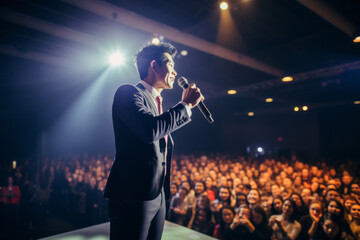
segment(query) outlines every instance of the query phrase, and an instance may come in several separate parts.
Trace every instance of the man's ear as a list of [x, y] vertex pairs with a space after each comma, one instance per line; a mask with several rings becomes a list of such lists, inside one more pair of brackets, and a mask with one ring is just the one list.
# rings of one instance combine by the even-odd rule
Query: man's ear
[[159, 64], [155, 61], [157, 60], [152, 60], [150, 63], [151, 70], [155, 72], [158, 72]]

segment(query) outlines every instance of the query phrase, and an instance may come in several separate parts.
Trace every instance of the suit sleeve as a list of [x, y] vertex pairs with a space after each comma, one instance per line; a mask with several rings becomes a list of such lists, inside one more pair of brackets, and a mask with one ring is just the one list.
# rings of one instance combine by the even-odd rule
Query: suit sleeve
[[131, 85], [121, 85], [117, 91], [114, 98], [113, 109], [114, 118], [119, 118], [129, 129], [143, 141], [146, 142], [151, 143], [158, 140], [182, 127], [191, 121], [190, 117], [187, 112], [185, 107], [181, 104], [177, 104], [166, 112], [158, 116], [154, 116], [146, 104], [146, 100], [142, 91]]

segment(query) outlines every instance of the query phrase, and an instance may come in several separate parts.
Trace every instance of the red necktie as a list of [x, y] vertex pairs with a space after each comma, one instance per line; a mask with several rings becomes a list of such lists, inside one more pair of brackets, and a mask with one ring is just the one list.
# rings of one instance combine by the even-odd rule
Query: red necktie
[[[157, 101], [159, 115], [161, 115], [163, 113], [162, 104], [160, 97], [161, 96], [157, 96], [156, 99], [156, 103]], [[166, 162], [167, 150], [167, 146], [168, 136], [166, 136], [168, 135], [164, 136], [166, 144], [165, 149], [165, 176], [166, 174]]]
[[159, 95], [158, 97], [157, 95], [156, 99], [156, 103], [157, 101], [159, 115], [161, 115], [163, 113], [161, 100]]

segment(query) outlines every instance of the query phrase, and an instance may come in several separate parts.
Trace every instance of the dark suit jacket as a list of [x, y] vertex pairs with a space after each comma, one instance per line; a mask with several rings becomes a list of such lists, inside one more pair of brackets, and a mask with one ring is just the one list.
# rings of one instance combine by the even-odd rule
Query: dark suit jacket
[[[116, 152], [115, 160], [110, 173], [105, 190], [104, 196], [108, 198], [146, 200], [151, 200], [156, 198], [160, 193], [164, 185], [166, 197], [170, 196], [170, 171], [173, 140], [169, 134], [190, 122], [190, 118], [185, 107], [181, 104], [176, 105], [163, 114], [159, 115], [157, 107], [150, 94], [140, 82], [135, 86], [128, 84], [120, 86], [115, 94], [112, 113], [115, 138]], [[168, 135], [167, 154], [166, 158], [167, 160], [167, 173], [165, 178], [165, 148], [166, 144], [164, 136]]]

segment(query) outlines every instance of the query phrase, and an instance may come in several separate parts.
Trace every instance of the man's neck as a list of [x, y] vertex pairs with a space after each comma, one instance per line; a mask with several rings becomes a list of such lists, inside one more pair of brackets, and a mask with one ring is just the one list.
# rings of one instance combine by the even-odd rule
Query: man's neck
[[152, 81], [146, 78], [143, 80], [141, 80], [147, 83], [153, 87], [157, 92], [161, 93], [163, 89], [164, 88], [160, 88], [156, 86], [155, 81]]

